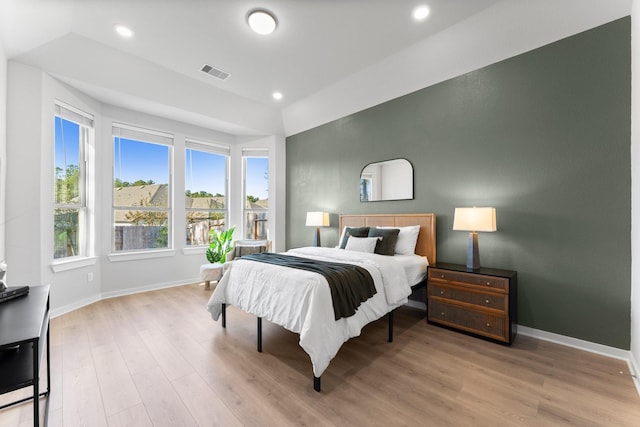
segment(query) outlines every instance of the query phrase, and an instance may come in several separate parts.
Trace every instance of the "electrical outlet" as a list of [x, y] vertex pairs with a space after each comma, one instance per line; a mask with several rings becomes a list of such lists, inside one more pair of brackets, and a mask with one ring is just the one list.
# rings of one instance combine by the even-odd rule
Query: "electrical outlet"
[[93, 272], [89, 272], [87, 276], [87, 278], [88, 282], [92, 282], [93, 280]]

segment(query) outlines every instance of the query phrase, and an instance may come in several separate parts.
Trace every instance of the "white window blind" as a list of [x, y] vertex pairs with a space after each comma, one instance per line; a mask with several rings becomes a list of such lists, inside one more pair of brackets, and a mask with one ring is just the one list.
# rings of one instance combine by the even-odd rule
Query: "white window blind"
[[245, 157], [268, 157], [269, 153], [268, 149], [262, 148], [243, 148], [242, 151], [242, 156]]
[[173, 145], [173, 135], [168, 133], [126, 125], [125, 124], [113, 123], [112, 130], [114, 137], [148, 142], [166, 145]]
[[80, 110], [70, 106], [63, 105], [60, 103], [55, 103], [55, 115], [60, 117], [64, 119], [93, 129], [94, 123], [93, 125], [94, 120], [93, 116]]
[[205, 142], [192, 139], [186, 139], [186, 147], [189, 148], [201, 151], [204, 151], [217, 154], [226, 156], [230, 156], [230, 147], [213, 143]]

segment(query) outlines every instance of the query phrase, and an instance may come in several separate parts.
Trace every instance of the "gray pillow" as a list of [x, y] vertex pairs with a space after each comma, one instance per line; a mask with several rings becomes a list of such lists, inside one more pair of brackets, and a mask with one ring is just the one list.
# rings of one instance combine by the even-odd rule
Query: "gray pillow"
[[386, 229], [370, 228], [368, 235], [368, 237], [378, 237], [379, 239], [376, 245], [375, 252], [377, 254], [394, 256], [395, 252], [395, 248], [399, 233], [400, 229]]

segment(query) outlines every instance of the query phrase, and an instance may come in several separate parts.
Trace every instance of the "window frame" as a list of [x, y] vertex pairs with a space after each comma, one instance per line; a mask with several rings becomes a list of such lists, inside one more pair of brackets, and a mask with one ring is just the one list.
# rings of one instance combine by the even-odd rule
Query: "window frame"
[[[52, 225], [51, 229], [53, 233], [52, 240], [53, 244], [52, 251], [50, 255], [52, 260], [51, 266], [54, 272], [63, 271], [95, 263], [94, 254], [94, 244], [95, 234], [94, 225], [91, 219], [92, 213], [91, 203], [93, 199], [93, 185], [88, 181], [93, 166], [90, 155], [95, 139], [94, 115], [55, 99], [53, 119], [54, 152], [52, 157], [53, 163]], [[56, 199], [56, 192], [55, 188], [57, 181], [55, 159], [55, 141], [58, 119], [63, 126], [65, 120], [79, 126], [78, 155], [78, 167], [79, 171], [78, 186], [78, 203], [58, 203]], [[55, 212], [60, 209], [73, 210], [78, 210], [77, 249], [79, 253], [69, 256], [55, 257]]]

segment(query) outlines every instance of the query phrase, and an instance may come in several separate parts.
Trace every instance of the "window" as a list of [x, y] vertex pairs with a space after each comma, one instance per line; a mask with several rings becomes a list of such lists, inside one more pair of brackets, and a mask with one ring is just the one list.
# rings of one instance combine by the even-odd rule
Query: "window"
[[60, 259], [74, 257], [84, 257], [90, 255], [90, 233], [88, 229], [87, 186], [87, 150], [93, 135], [93, 117], [74, 108], [56, 104], [54, 120], [54, 201], [53, 205], [54, 227], [54, 240], [53, 259]]
[[114, 227], [113, 248], [114, 252], [169, 248], [172, 241], [170, 226], [171, 200], [170, 171], [173, 138], [169, 134], [117, 124], [113, 124], [114, 156], [113, 221]]
[[267, 150], [259, 150], [243, 150], [244, 190], [244, 235], [244, 239], [268, 240], [268, 193], [269, 189], [268, 180], [268, 169], [269, 163]]
[[216, 228], [218, 231], [229, 228], [226, 223], [227, 211], [226, 197], [228, 181], [227, 177], [229, 149], [190, 141], [186, 141], [185, 170], [186, 245], [209, 245], [209, 231]]

